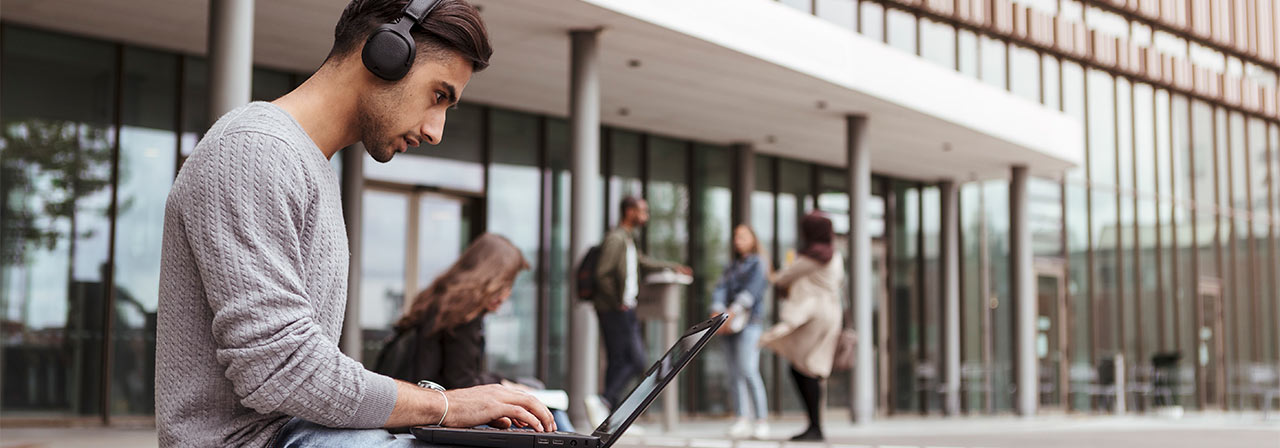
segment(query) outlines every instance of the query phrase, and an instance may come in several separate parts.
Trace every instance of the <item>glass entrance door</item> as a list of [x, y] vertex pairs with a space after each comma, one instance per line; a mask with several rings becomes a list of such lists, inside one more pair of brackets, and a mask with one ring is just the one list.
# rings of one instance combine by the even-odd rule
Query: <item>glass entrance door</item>
[[475, 234], [474, 219], [474, 199], [403, 188], [366, 188], [364, 193], [361, 244], [362, 259], [359, 295], [348, 300], [359, 300], [359, 319], [361, 323], [363, 345], [362, 356], [366, 365], [371, 366], [386, 339], [392, 334], [394, 324], [412, 303], [414, 297], [457, 259]]
[[1196, 365], [1197, 389], [1198, 398], [1202, 409], [1225, 408], [1225, 386], [1223, 382], [1225, 375], [1225, 363], [1222, 357], [1224, 340], [1222, 328], [1223, 326], [1221, 285], [1217, 278], [1201, 278], [1198, 288], [1198, 319]]
[[1038, 365], [1039, 389], [1038, 393], [1040, 406], [1044, 409], [1062, 409], [1067, 400], [1069, 373], [1065, 345], [1066, 338], [1065, 272], [1061, 263], [1051, 262], [1037, 262], [1036, 267], [1037, 301], [1038, 307], [1037, 318], [1034, 324], [1036, 328], [1035, 349]]

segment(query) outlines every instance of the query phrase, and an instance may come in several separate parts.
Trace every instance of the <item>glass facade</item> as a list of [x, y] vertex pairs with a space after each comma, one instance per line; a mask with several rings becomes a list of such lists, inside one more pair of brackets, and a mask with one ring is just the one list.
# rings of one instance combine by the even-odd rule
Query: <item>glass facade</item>
[[[796, 0], [781, 3], [1074, 119], [1083, 126], [1086, 157], [1081, 167], [1030, 182], [1030, 211], [1038, 304], [1040, 405], [1082, 413], [1107, 410], [1096, 391], [1105, 362], [1124, 356], [1128, 382], [1142, 387], [1155, 381], [1155, 355], [1177, 353], [1175, 402], [1196, 409], [1257, 409], [1257, 379], [1274, 375], [1280, 355], [1280, 262], [1280, 123], [1225, 102], [1211, 101], [976, 28], [947, 22], [901, 3], [864, 0]], [[0, 416], [7, 418], [96, 418], [151, 415], [160, 227], [169, 185], [207, 126], [208, 63], [202, 58], [53, 33], [5, 23], [0, 30], [1, 110], [0, 203], [3, 264], [0, 274]], [[372, 358], [406, 304], [480, 231], [501, 232], [520, 248], [532, 267], [518, 278], [510, 302], [487, 319], [488, 368], [510, 377], [538, 377], [552, 387], [566, 388], [568, 357], [570, 173], [569, 125], [563, 118], [466, 103], [451, 113], [443, 145], [410, 150], [390, 164], [364, 163], [362, 255], [365, 259], [358, 298], [365, 360]], [[941, 411], [940, 193], [933, 181], [875, 176], [871, 204], [873, 318], [878, 410], [886, 414], [929, 414]], [[685, 325], [705, 317], [711, 289], [730, 256], [734, 153], [731, 148], [637, 130], [602, 128], [603, 223], [615, 226], [623, 196], [647, 197], [653, 217], [640, 239], [650, 256], [691, 265], [697, 274], [684, 304]], [[966, 180], [959, 185], [962, 409], [971, 415], [1013, 412], [1015, 390], [1008, 178]], [[850, 230], [843, 169], [782, 157], [756, 155], [750, 220], [775, 268], [796, 258], [799, 218], [816, 208], [834, 214], [838, 234]], [[1275, 87], [1276, 71], [1077, 1], [1018, 2], [1218, 69], [1236, 72]], [[692, 414], [719, 416], [729, 412], [722, 353], [712, 350], [691, 366], [680, 390], [682, 407]], [[801, 409], [784, 362], [766, 351], [761, 363], [773, 412], [792, 413]], [[297, 85], [306, 75], [254, 68], [252, 98], [271, 101]], [[828, 408], [849, 406], [849, 374], [843, 371], [828, 381]], [[661, 351], [656, 323], [644, 329], [651, 357]], [[1150, 402], [1134, 398], [1130, 410], [1145, 411]], [[778, 306], [770, 292], [770, 318]]]

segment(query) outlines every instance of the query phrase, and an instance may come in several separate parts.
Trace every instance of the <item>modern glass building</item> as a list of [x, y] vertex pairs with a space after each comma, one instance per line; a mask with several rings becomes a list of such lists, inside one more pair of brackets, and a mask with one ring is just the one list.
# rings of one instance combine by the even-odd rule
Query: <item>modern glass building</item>
[[[845, 322], [859, 328], [871, 361], [829, 380], [827, 408], [842, 413], [864, 400], [876, 416], [1114, 411], [1113, 365], [1120, 362], [1126, 411], [1145, 412], [1156, 406], [1157, 377], [1170, 372], [1174, 402], [1190, 410], [1258, 410], [1264, 391], [1280, 387], [1280, 242], [1280, 94], [1280, 0], [660, 0], [478, 0], [495, 43], [493, 66], [475, 77], [460, 108], [450, 114], [442, 145], [411, 150], [382, 165], [355, 151], [332, 162], [342, 176], [353, 263], [344, 351], [369, 361], [409, 298], [451, 263], [471, 237], [487, 231], [504, 234], [523, 250], [533, 269], [520, 276], [509, 304], [486, 321], [489, 369], [570, 389], [574, 324], [570, 284], [573, 211], [592, 213], [596, 235], [617, 221], [617, 204], [626, 194], [648, 197], [654, 217], [641, 239], [650, 256], [691, 264], [697, 275], [684, 297], [684, 325], [705, 318], [711, 289], [729, 258], [730, 226], [743, 221], [755, 227], [776, 267], [795, 255], [799, 217], [816, 208], [832, 215], [850, 265]], [[7, 1], [0, 10], [0, 331], [0, 425], [76, 422], [148, 422], [153, 414], [154, 343], [163, 205], [177, 171], [211, 121], [208, 2], [145, 0], [113, 3], [69, 0], [57, 2]], [[251, 100], [272, 100], [298, 85], [324, 59], [343, 0], [271, 0], [255, 5]], [[596, 205], [573, 202], [574, 139], [570, 31], [598, 28], [599, 142], [599, 172], [583, 173], [599, 193]], [[729, 413], [721, 352], [710, 349], [684, 374], [679, 391], [681, 412], [709, 418]], [[800, 410], [783, 363], [767, 353], [764, 371], [774, 412]], [[1172, 371], [1156, 369], [1155, 356], [1177, 354]], [[656, 322], [645, 331], [652, 350], [661, 350]]]

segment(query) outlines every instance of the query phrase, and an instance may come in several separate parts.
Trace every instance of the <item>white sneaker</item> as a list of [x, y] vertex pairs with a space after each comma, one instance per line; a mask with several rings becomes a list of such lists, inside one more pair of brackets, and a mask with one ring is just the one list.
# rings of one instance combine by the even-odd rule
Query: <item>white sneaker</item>
[[768, 422], [760, 421], [755, 424], [751, 437], [751, 438], [755, 440], [765, 440], [769, 438], [770, 432]]
[[727, 431], [727, 435], [732, 439], [744, 439], [750, 437], [752, 434], [752, 426], [750, 421], [745, 418], [739, 418]]

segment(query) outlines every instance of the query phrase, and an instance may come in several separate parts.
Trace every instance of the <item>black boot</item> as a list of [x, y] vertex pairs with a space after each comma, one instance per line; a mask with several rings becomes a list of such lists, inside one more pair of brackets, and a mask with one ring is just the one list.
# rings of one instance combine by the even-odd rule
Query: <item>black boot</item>
[[824, 437], [820, 428], [810, 425], [806, 431], [791, 438], [790, 441], [812, 441], [819, 442], [824, 441]]

